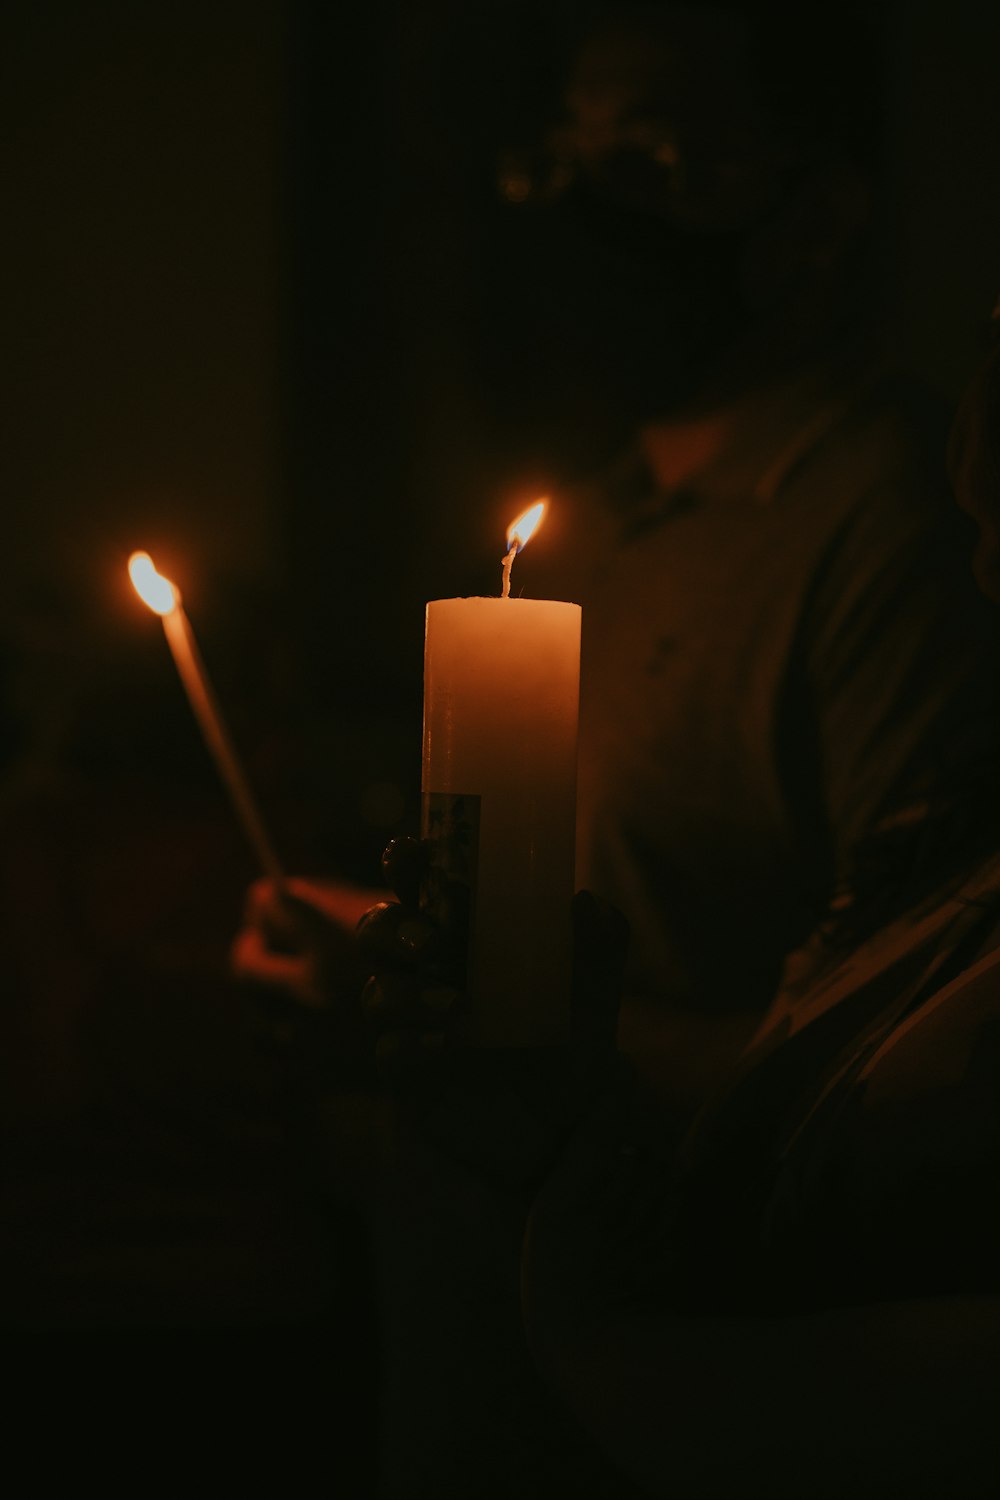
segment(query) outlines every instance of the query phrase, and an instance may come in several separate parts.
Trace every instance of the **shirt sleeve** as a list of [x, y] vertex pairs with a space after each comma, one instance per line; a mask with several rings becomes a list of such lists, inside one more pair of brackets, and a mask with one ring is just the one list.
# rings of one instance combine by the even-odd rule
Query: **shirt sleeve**
[[775, 1305], [795, 1304], [835, 1290], [833, 1301], [842, 1305], [949, 1295], [988, 1295], [1000, 1292], [1000, 1215], [996, 1212], [1000, 1179], [1000, 950], [995, 950], [895, 1027], [848, 1086], [822, 1103], [787, 1149], [762, 1221], [760, 1240]]
[[[830, 884], [834, 890], [849, 891], [857, 903], [875, 902], [871, 926], [885, 919], [884, 899], [890, 891], [902, 906], [914, 897], [913, 883], [923, 869], [936, 878], [945, 845], [957, 846], [996, 817], [995, 768], [1000, 740], [1000, 697], [996, 664], [1000, 657], [1000, 614], [976, 589], [971, 566], [973, 533], [968, 521], [946, 497], [913, 499], [891, 482], [864, 495], [831, 542], [807, 603], [798, 668], [803, 677], [819, 786], [830, 851]], [[805, 768], [791, 763], [787, 772], [793, 788]]]

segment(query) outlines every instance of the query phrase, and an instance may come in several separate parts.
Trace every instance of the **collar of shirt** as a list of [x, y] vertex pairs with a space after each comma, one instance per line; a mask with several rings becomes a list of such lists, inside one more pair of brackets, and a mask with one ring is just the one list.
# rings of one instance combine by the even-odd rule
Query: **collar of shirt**
[[634, 444], [603, 477], [601, 492], [605, 503], [619, 516], [627, 536], [666, 522], [706, 502], [773, 504], [800, 463], [844, 417], [866, 389], [878, 382], [879, 369], [846, 377], [820, 366], [801, 371], [796, 377], [746, 394], [725, 409], [679, 417], [643, 428]]

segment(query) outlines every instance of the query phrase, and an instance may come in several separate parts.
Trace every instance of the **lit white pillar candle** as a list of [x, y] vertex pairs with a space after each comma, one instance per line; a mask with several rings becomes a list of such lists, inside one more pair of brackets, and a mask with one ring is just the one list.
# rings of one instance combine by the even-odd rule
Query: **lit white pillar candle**
[[566, 1040], [569, 1024], [572, 953], [571, 912], [574, 872], [581, 609], [573, 603], [509, 597], [510, 562], [531, 534], [524, 516], [509, 531], [503, 597], [437, 600], [427, 605], [425, 646], [422, 833], [431, 855], [423, 902], [454, 937], [467, 938], [466, 986], [470, 1003], [466, 1034], [473, 1043], [497, 1046], [541, 1045]]
[[285, 878], [224, 722], [177, 588], [170, 580], [157, 572], [148, 553], [136, 552], [128, 559], [129, 574], [137, 593], [152, 611], [160, 616], [167, 642], [196, 719], [228, 793], [237, 817], [264, 873], [282, 894], [286, 888]]

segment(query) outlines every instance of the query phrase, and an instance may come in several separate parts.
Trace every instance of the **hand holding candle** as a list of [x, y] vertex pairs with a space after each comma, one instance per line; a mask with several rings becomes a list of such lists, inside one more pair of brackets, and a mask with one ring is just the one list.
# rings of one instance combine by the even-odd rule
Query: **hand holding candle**
[[129, 574], [137, 593], [152, 611], [160, 616], [167, 641], [193, 711], [230, 797], [237, 816], [264, 872], [280, 894], [286, 889], [285, 877], [264, 826], [255, 801], [223, 720], [176, 586], [156, 571], [151, 558], [144, 552], [135, 552], [128, 561]]

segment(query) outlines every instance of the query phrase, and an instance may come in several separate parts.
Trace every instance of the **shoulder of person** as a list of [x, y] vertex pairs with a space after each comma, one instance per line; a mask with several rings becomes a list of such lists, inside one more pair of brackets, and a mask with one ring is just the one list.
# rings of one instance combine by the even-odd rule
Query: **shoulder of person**
[[812, 501], [845, 518], [854, 513], [869, 523], [892, 518], [895, 524], [954, 511], [947, 483], [946, 462], [947, 441], [952, 412], [946, 399], [906, 373], [878, 368], [832, 390], [825, 403], [818, 404], [816, 417], [775, 488], [775, 499], [784, 505]]

